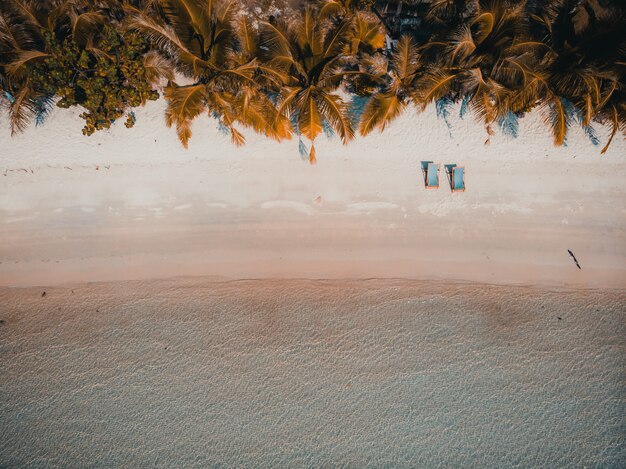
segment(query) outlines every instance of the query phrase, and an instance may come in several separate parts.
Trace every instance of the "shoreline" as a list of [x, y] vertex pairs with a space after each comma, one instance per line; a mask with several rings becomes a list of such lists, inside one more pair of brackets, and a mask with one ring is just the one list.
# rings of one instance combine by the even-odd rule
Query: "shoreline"
[[622, 295], [626, 293], [626, 287], [577, 287], [573, 285], [509, 283], [489, 283], [477, 281], [448, 278], [363, 277], [355, 278], [342, 277], [330, 278], [296, 277], [272, 277], [238, 278], [214, 275], [210, 276], [189, 276], [181, 275], [172, 277], [160, 277], [98, 280], [90, 281], [26, 285], [0, 285], [0, 295], [10, 295], [14, 292], [39, 292], [46, 291], [46, 295], [52, 291], [76, 290], [82, 288], [130, 288], [134, 286], [145, 285], [156, 288], [164, 285], [175, 288], [187, 288], [191, 287], [216, 288], [248, 284], [258, 287], [268, 286], [272, 288], [293, 283], [319, 285], [323, 287], [335, 287], [339, 289], [344, 285], [363, 286], [367, 284], [376, 284], [382, 287], [399, 288], [415, 288], [424, 287], [429, 290], [443, 290], [447, 287], [458, 289], [479, 290], [484, 288], [505, 291], [520, 291], [553, 294], [611, 294]]
[[[539, 220], [530, 225], [511, 215], [506, 216], [508, 228], [479, 227], [475, 225], [462, 230], [450, 219], [418, 214], [407, 220], [400, 210], [355, 215], [325, 214], [306, 215], [283, 210], [218, 210], [197, 208], [193, 210], [160, 212], [163, 218], [156, 218], [148, 212], [137, 222], [132, 215], [112, 216], [99, 210], [87, 213], [63, 214], [61, 226], [54, 215], [5, 225], [0, 265], [0, 286], [50, 285], [82, 282], [217, 276], [235, 279], [248, 278], [293, 278], [326, 279], [393, 278], [468, 281], [486, 284], [517, 284], [580, 288], [624, 288], [626, 284], [626, 265], [619, 264], [624, 258], [623, 248], [615, 242], [619, 235], [581, 228], [562, 228]], [[572, 248], [582, 265], [579, 271], [567, 253], [567, 248]], [[94, 227], [85, 226], [84, 217], [94, 220]], [[191, 221], [188, 216], [210, 219], [206, 222]], [[428, 219], [433, 228], [420, 226]], [[567, 246], [563, 242], [564, 237], [571, 239]]]

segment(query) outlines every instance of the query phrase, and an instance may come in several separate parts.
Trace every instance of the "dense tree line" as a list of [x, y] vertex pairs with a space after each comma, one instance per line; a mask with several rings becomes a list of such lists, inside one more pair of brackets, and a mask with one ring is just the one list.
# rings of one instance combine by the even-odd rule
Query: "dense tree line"
[[215, 117], [237, 146], [245, 142], [240, 128], [248, 128], [277, 140], [290, 138], [294, 133], [312, 142], [308, 158], [315, 161], [315, 140], [321, 132], [334, 133], [346, 144], [357, 132], [363, 135], [384, 127], [411, 105], [421, 110], [433, 102], [440, 108], [460, 101], [462, 113], [469, 112], [483, 123], [488, 134], [534, 108], [539, 108], [558, 146], [564, 144], [569, 126], [580, 125], [593, 137], [592, 121], [610, 125], [612, 131], [604, 153], [619, 130], [626, 134], [626, 32], [626, 10], [616, 2], [607, 0], [437, 0], [425, 1], [324, 0], [312, 1], [260, 0], [250, 1], [202, 0], [3, 0], [0, 5], [0, 105], [6, 108], [13, 134], [22, 131], [31, 121], [42, 122], [52, 106], [84, 108], [85, 134], [89, 135], [123, 117], [128, 128], [135, 124], [132, 108], [158, 98], [161, 89], [167, 101], [166, 121], [175, 128], [183, 145], [190, 139], [192, 121], [203, 112]]

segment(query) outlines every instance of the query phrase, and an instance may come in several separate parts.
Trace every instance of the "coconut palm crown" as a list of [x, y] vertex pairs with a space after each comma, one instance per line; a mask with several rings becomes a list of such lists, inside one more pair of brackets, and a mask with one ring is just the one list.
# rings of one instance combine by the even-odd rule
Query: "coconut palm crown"
[[382, 63], [378, 61], [373, 61], [365, 64], [372, 74], [383, 78], [385, 82], [369, 100], [366, 105], [360, 121], [359, 130], [363, 137], [377, 128], [381, 131], [385, 130], [386, 125], [401, 114], [414, 97], [416, 82], [424, 71], [418, 48], [411, 36], [403, 36], [398, 42], [389, 60]]
[[576, 2], [559, 0], [550, 2], [538, 2], [529, 10], [530, 25], [537, 40], [543, 41], [551, 51], [542, 65], [542, 73], [545, 79], [538, 94], [543, 103], [546, 122], [552, 129], [556, 145], [564, 144], [568, 128], [574, 120], [584, 127], [588, 128], [592, 120], [609, 123], [612, 128], [611, 136], [601, 153], [605, 153], [618, 130], [626, 131], [626, 36], [623, 31], [626, 26], [626, 11], [608, 2], [604, 5], [594, 0], [584, 0]]
[[255, 31], [248, 19], [236, 16], [235, 3], [216, 0], [154, 0], [152, 12], [136, 9], [129, 27], [139, 31], [159, 49], [165, 58], [173, 61], [178, 71], [193, 83], [180, 85], [172, 79], [165, 88], [165, 96], [168, 102], [166, 121], [169, 126], [175, 126], [181, 143], [186, 147], [191, 136], [191, 122], [204, 111], [216, 118], [230, 133], [233, 143], [240, 146], [246, 140], [235, 124], [241, 124], [269, 137], [279, 140], [290, 136], [288, 122], [278, 114], [269, 98], [263, 93], [261, 84], [275, 79], [273, 71], [259, 65], [256, 58], [258, 45]]
[[297, 131], [312, 142], [308, 161], [315, 163], [315, 140], [327, 125], [339, 136], [344, 144], [354, 138], [354, 129], [348, 114], [348, 104], [337, 92], [346, 77], [363, 74], [355, 66], [355, 54], [367, 47], [376, 47], [380, 42], [381, 33], [375, 29], [364, 34], [358, 18], [350, 15], [317, 20], [317, 10], [308, 5], [298, 16], [289, 20], [281, 19], [273, 23], [262, 23], [261, 30], [262, 59], [281, 79], [281, 85], [278, 89], [278, 112], [291, 118]]

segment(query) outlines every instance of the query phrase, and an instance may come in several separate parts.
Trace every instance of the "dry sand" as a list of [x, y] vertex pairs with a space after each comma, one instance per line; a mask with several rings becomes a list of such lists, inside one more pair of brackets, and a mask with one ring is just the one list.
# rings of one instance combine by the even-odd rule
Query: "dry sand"
[[0, 446], [0, 466], [7, 467], [306, 467], [624, 467], [626, 463], [626, 385], [625, 370], [626, 296], [623, 291], [577, 291], [430, 282], [388, 281], [238, 281], [215, 283], [208, 279], [183, 279], [175, 281], [121, 282], [45, 288], [0, 288]]
[[[217, 130], [215, 122], [206, 117], [196, 120], [189, 151], [185, 151], [163, 122], [163, 100], [137, 111], [137, 127], [129, 130], [122, 125], [90, 137], [81, 137], [78, 111], [55, 111], [47, 123], [12, 139], [4, 127], [0, 134], [0, 285], [47, 285], [73, 282], [211, 275], [233, 278], [368, 278], [372, 277], [450, 279], [495, 283], [624, 288], [626, 284], [626, 143], [620, 134], [604, 157], [577, 127], [569, 134], [567, 147], [555, 148], [537, 112], [522, 119], [517, 140], [497, 134], [487, 146], [483, 127], [451, 110], [451, 130], [432, 108], [419, 115], [408, 113], [383, 132], [342, 147], [337, 139], [319, 139], [316, 167], [299, 159], [297, 139], [281, 145], [250, 134], [247, 146], [236, 150]], [[466, 166], [467, 192], [452, 195], [442, 174], [440, 190], [425, 190], [419, 165], [423, 159]], [[572, 249], [584, 267], [580, 272], [566, 253]], [[606, 141], [608, 128], [596, 127], [601, 141]]]

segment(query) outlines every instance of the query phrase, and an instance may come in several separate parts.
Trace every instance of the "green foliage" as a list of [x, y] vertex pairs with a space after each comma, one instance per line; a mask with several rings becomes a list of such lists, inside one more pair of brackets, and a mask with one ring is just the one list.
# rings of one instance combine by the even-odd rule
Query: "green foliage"
[[[121, 33], [111, 26], [106, 25], [102, 30], [97, 46], [82, 48], [69, 38], [59, 40], [54, 32], [46, 31], [44, 35], [45, 51], [50, 55], [43, 60], [27, 65], [26, 72], [34, 87], [47, 95], [58, 96], [57, 107], [66, 108], [79, 105], [86, 109], [80, 116], [85, 120], [84, 135], [92, 135], [95, 131], [109, 128], [114, 121], [120, 118], [132, 107], [143, 105], [146, 101], [158, 99], [159, 93], [154, 90], [146, 78], [143, 65], [143, 57], [149, 50], [147, 42], [138, 33], [132, 32]], [[131, 128], [134, 124], [134, 117], [129, 115], [125, 125]]]

